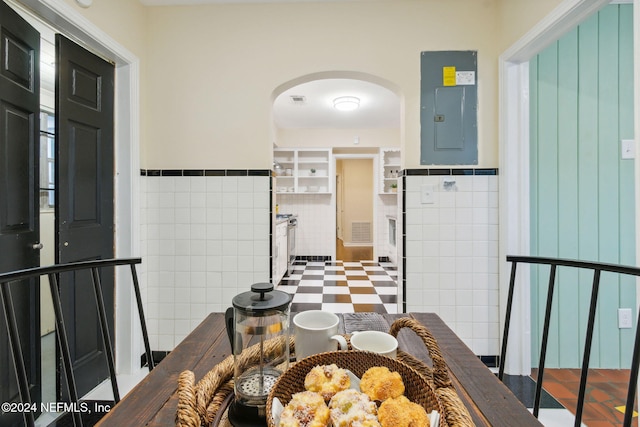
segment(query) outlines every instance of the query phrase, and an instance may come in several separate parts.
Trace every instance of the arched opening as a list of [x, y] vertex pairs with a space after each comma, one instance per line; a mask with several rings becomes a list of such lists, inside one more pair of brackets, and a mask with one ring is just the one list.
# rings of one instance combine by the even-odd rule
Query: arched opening
[[[383, 167], [383, 154], [391, 150], [397, 154], [394, 172], [398, 175], [403, 142], [403, 97], [396, 85], [379, 77], [360, 72], [337, 71], [314, 73], [290, 80], [276, 88], [272, 95], [274, 166], [276, 171], [275, 198], [279, 213], [296, 215], [298, 220], [296, 232], [296, 259], [303, 261], [391, 263], [397, 265], [398, 248], [390, 245], [388, 221], [389, 216], [396, 218], [401, 197], [385, 179], [391, 173]], [[340, 110], [335, 104], [346, 97], [355, 108], [347, 111]]]

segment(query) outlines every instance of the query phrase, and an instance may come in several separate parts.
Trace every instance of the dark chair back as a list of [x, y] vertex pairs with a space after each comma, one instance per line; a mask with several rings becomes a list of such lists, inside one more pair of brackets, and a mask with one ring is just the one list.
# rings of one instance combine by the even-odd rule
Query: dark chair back
[[[140, 258], [122, 259], [97, 260], [69, 263], [28, 269], [0, 274], [0, 295], [3, 305], [20, 397], [22, 403], [32, 404], [24, 361], [22, 357], [23, 352], [21, 348], [15, 313], [12, 302], [10, 284], [19, 281], [48, 276], [50, 285], [56, 324], [56, 330], [63, 369], [65, 374], [67, 388], [71, 402], [78, 402], [78, 398], [75, 381], [59, 291], [59, 273], [90, 270], [104, 347], [109, 370], [114, 399], [116, 403], [120, 400], [120, 396], [116, 379], [114, 356], [103, 298], [103, 293], [99, 273], [100, 268], [126, 265], [130, 266], [134, 291], [139, 315], [149, 370], [152, 370], [154, 366], [150, 348], [139, 285], [135, 265], [142, 263]], [[34, 413], [25, 410], [24, 415], [25, 424], [29, 426], [35, 426]], [[82, 419], [79, 411], [72, 411], [74, 426], [82, 427]]]
[[[575, 421], [575, 426], [581, 425], [593, 334], [600, 282], [601, 272], [610, 272], [634, 276], [640, 276], [640, 268], [612, 264], [540, 257], [520, 256], [507, 256], [507, 262], [512, 262], [509, 286], [498, 377], [503, 379], [506, 354], [517, 267], [519, 263], [528, 264], [549, 265], [550, 269], [546, 304], [537, 381], [534, 402], [533, 414], [537, 417], [539, 411], [543, 380], [551, 314], [553, 301], [556, 274], [558, 267], [565, 267], [589, 270], [593, 271], [593, 276], [589, 311], [581, 371], [581, 375]], [[631, 367], [623, 427], [631, 427], [640, 359], [640, 329], [637, 324]]]

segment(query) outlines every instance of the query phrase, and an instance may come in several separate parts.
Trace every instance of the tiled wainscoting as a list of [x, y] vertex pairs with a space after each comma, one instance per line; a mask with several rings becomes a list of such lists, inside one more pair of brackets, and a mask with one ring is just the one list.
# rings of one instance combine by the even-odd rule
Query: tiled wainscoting
[[271, 200], [269, 171], [144, 171], [141, 180], [142, 269], [144, 273], [148, 328], [152, 350], [171, 350], [211, 312], [222, 312], [229, 306], [234, 295], [249, 290], [251, 283], [270, 281], [270, 225]]
[[[272, 202], [270, 171], [143, 171], [141, 182], [141, 282], [146, 300], [148, 326], [152, 349], [156, 351], [172, 350], [209, 312], [225, 310], [234, 296], [247, 290], [252, 283], [270, 281], [270, 243]], [[399, 195], [380, 196], [376, 228], [384, 233], [377, 241], [387, 241], [386, 217], [394, 215], [396, 203], [400, 203], [402, 212], [398, 217], [399, 278], [402, 282], [398, 294], [404, 303], [397, 310], [437, 312], [478, 355], [498, 355], [499, 327], [498, 300], [498, 182], [495, 170], [471, 170], [472, 175], [453, 175], [456, 171], [444, 170], [456, 183], [446, 190], [441, 175], [429, 174], [443, 172], [421, 169], [404, 171]], [[312, 248], [309, 242], [333, 234], [334, 220], [329, 228], [323, 228], [331, 195], [303, 195], [289, 200], [278, 198], [283, 213], [283, 206], [295, 207], [302, 223], [312, 226], [306, 231], [299, 227], [298, 253], [302, 255], [328, 255], [331, 242], [321, 248]], [[434, 204], [422, 203], [421, 189], [425, 185], [433, 187]]]
[[[406, 170], [403, 179], [404, 190], [404, 232], [403, 270], [406, 311], [424, 311], [437, 313], [477, 355], [497, 355], [499, 350], [498, 209], [498, 181], [497, 170], [421, 170]], [[425, 189], [433, 191], [433, 203], [427, 203], [420, 192]], [[456, 182], [446, 185], [443, 179]]]

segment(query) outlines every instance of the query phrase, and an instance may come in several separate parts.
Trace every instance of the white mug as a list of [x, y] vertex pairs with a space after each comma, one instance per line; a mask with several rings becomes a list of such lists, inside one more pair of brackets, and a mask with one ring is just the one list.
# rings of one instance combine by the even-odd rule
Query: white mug
[[296, 360], [300, 360], [306, 357], [316, 354], [329, 351], [334, 351], [339, 347], [340, 351], [348, 348], [346, 340], [343, 336], [338, 334], [339, 319], [337, 315], [328, 311], [316, 310], [307, 310], [296, 315], [293, 320], [295, 331], [295, 348]]
[[398, 343], [397, 339], [391, 335], [387, 333], [379, 331], [359, 331], [353, 333], [350, 340], [354, 350], [367, 351], [374, 352], [392, 358], [396, 358]]

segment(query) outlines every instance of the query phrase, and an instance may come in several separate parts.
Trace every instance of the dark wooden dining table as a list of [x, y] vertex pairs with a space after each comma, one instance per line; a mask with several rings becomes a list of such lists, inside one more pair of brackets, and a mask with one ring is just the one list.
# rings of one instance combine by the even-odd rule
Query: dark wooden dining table
[[[476, 426], [513, 427], [538, 426], [542, 425], [503, 383], [480, 360], [448, 326], [435, 313], [383, 314], [379, 315], [372, 313], [366, 316], [359, 313], [341, 314], [341, 333], [352, 333], [349, 328], [357, 324], [359, 330], [388, 328], [398, 317], [412, 317], [428, 328], [437, 341], [450, 372], [451, 379], [461, 400], [469, 411]], [[222, 313], [212, 313], [195, 329], [150, 373], [117, 404], [109, 411], [97, 425], [101, 427], [116, 426], [174, 426], [178, 399], [177, 395], [178, 377], [183, 370], [192, 370], [197, 381], [216, 365], [230, 355], [231, 350]], [[426, 362], [430, 360], [424, 343], [410, 331], [402, 331], [398, 336], [399, 348]]]

